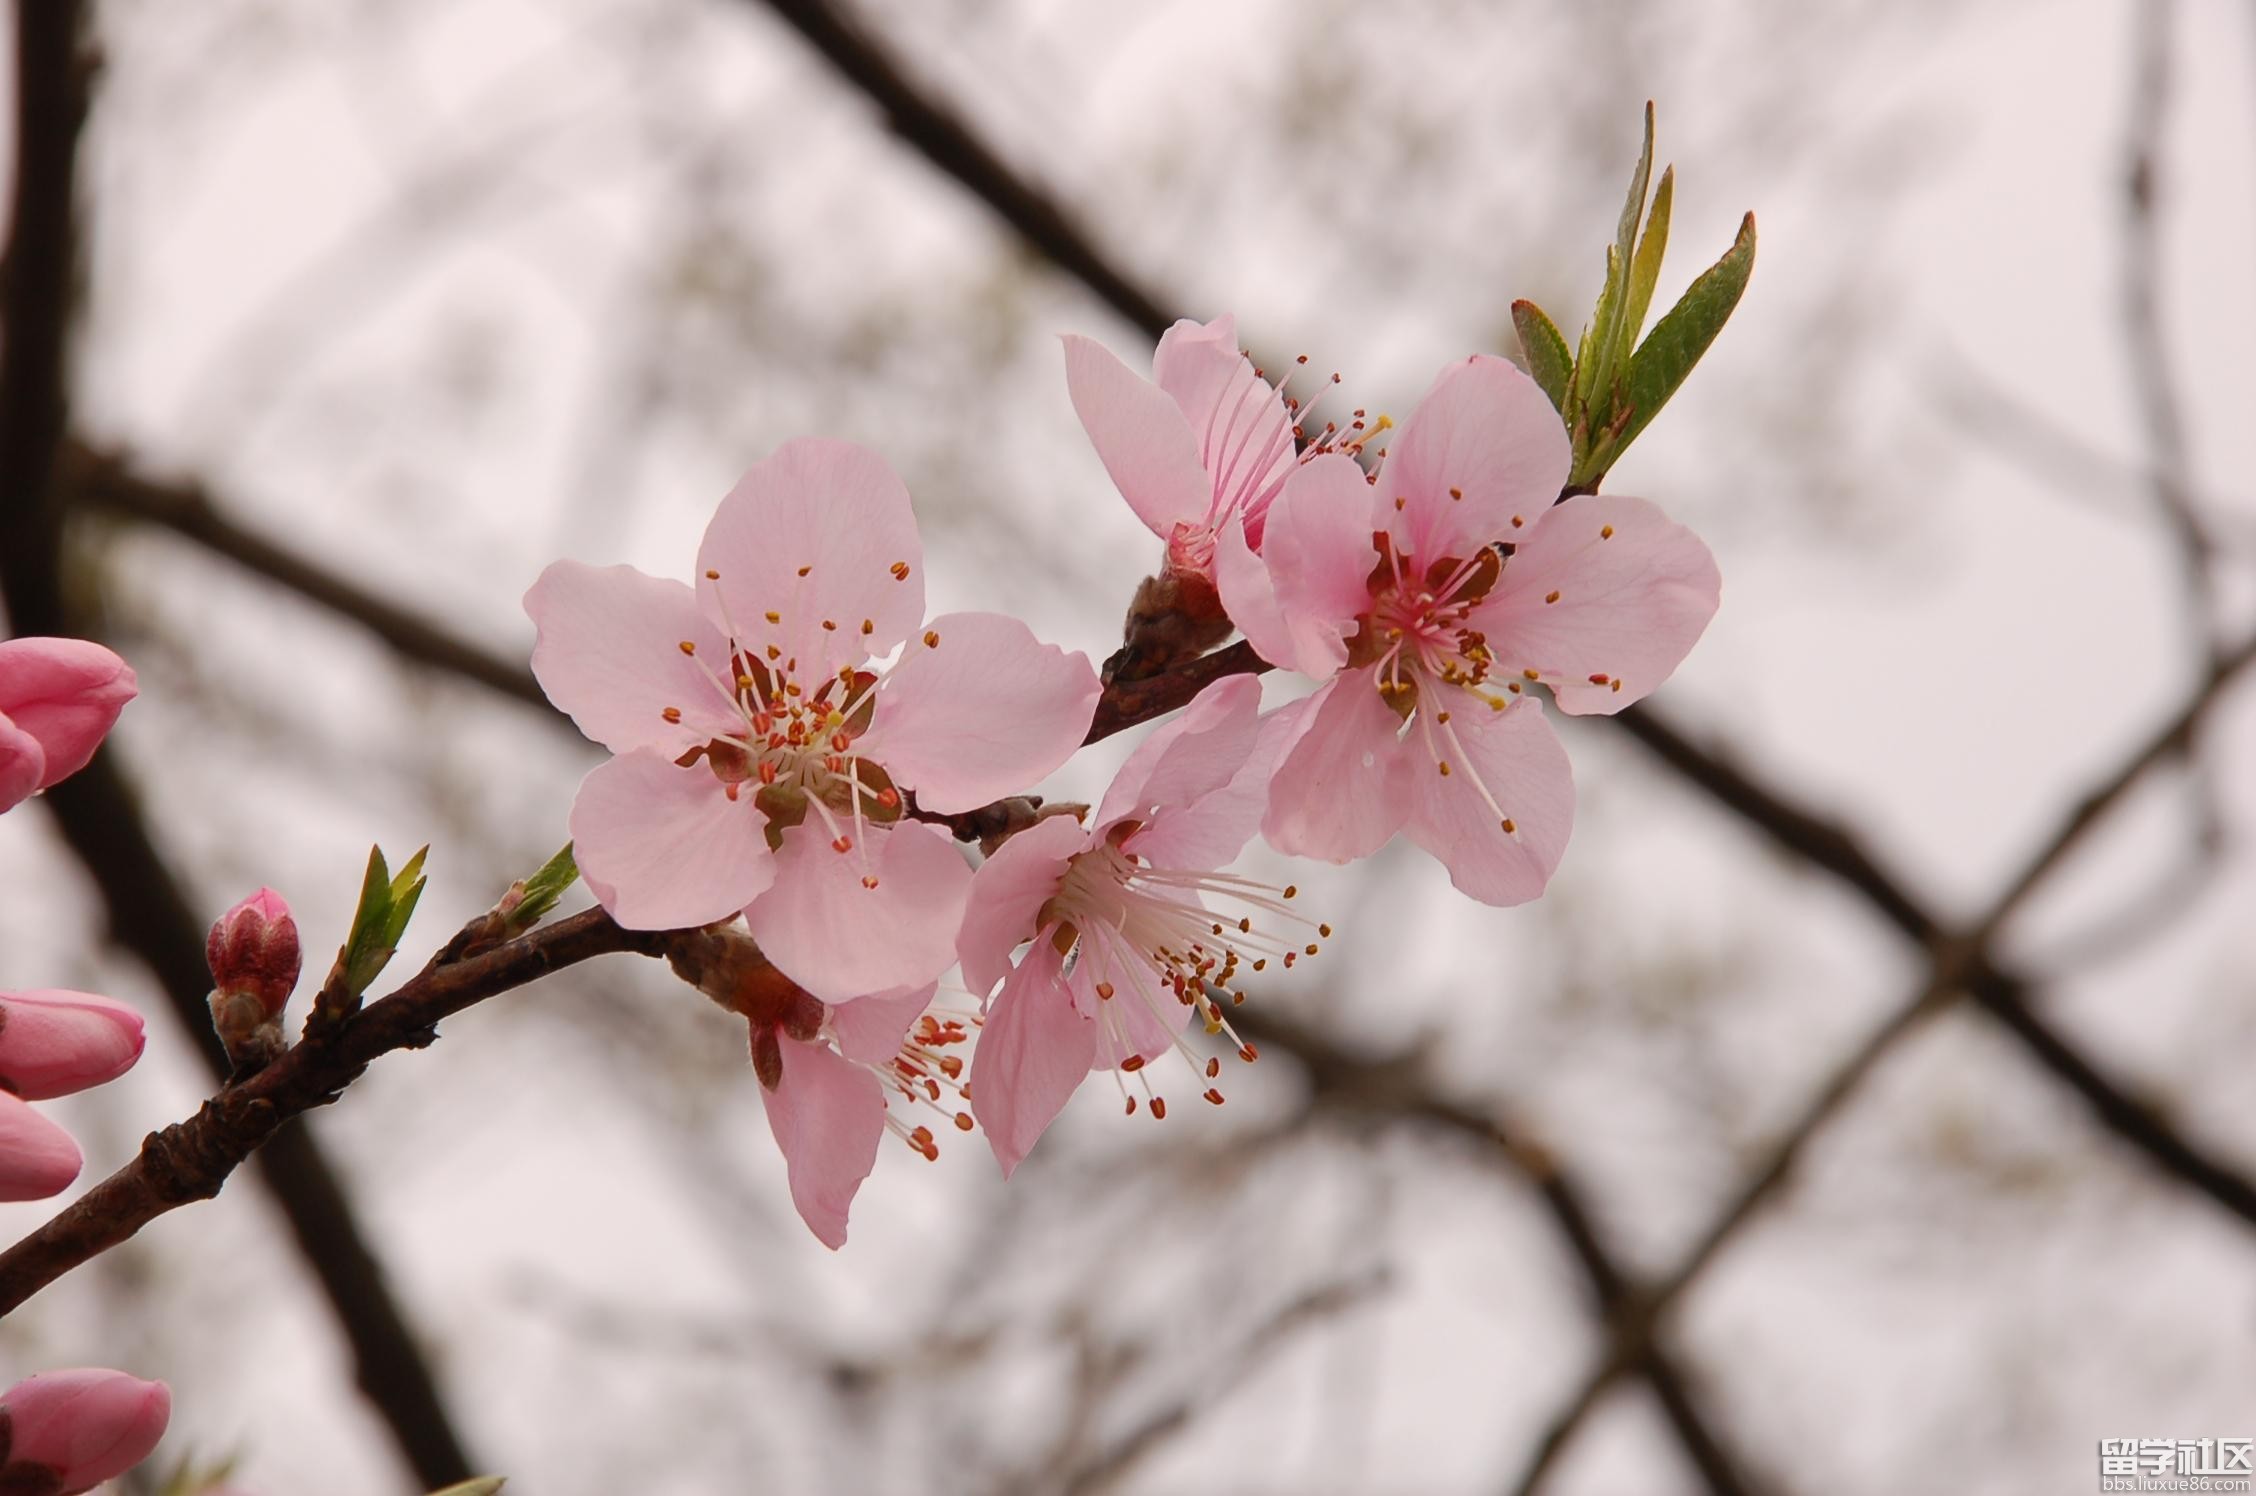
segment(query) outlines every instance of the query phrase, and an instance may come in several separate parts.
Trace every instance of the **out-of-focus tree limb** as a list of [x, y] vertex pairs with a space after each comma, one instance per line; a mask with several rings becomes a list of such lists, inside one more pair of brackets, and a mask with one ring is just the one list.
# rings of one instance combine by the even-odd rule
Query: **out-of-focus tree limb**
[[[15, 13], [15, 177], [7, 255], [0, 275], [0, 494], [0, 586], [13, 630], [20, 634], [74, 634], [63, 574], [66, 496], [54, 480], [69, 406], [67, 353], [78, 286], [77, 148], [89, 106], [92, 64], [84, 48], [85, 7], [76, 0], [18, 0]], [[361, 1385], [409, 1463], [430, 1486], [461, 1479], [471, 1471], [429, 1370], [332, 1170], [308, 1132], [291, 1128], [261, 1154], [261, 1170], [351, 1345]], [[150, 840], [115, 761], [107, 752], [47, 796], [47, 804], [102, 891], [114, 934], [152, 968], [191, 1033], [205, 1035], [205, 1056], [221, 1077], [227, 1066], [207, 1023], [201, 925]]]
[[5, 1315], [64, 1273], [128, 1239], [156, 1217], [191, 1201], [214, 1197], [234, 1168], [271, 1141], [287, 1120], [334, 1100], [375, 1059], [396, 1049], [421, 1047], [433, 1041], [437, 1023], [469, 1006], [595, 956], [623, 952], [660, 954], [668, 936], [621, 929], [599, 908], [560, 920], [478, 954], [433, 963], [392, 993], [287, 1050], [279, 1059], [208, 1100], [192, 1118], [149, 1135], [135, 1158], [0, 1255], [0, 1315]]
[[1155, 339], [1174, 319], [1161, 308], [1168, 303], [1103, 254], [1060, 203], [1016, 172], [943, 101], [910, 79], [888, 49], [828, 0], [756, 0], [812, 45], [850, 84], [883, 111], [888, 127], [915, 151], [991, 207], [1040, 254], [1083, 283], [1124, 318]]
[[1844, 1107], [1900, 1039], [1963, 995], [2010, 1032], [2051, 1073], [2079, 1095], [2106, 1128], [2135, 1147], [2171, 1177], [2195, 1189], [2251, 1225], [2256, 1225], [2256, 1182], [2193, 1145], [2156, 1110], [2101, 1074], [2077, 1048], [2036, 1013], [2030, 983], [1996, 963], [1989, 950], [2000, 929], [2103, 818], [2163, 763], [2189, 752], [2193, 738], [2228, 686], [2256, 661], [2256, 637], [2220, 655], [2181, 707], [2071, 809], [2042, 847], [1964, 934], [1933, 936], [1930, 976], [1860, 1046], [1834, 1068], [1674, 1271], [1652, 1288], [1627, 1322], [1616, 1322], [1607, 1352], [1554, 1418], [1513, 1489], [1525, 1496], [1539, 1489], [1556, 1460], [1614, 1380], [1637, 1364], [1666, 1309], [1677, 1302], [1767, 1200], [1786, 1182], [1809, 1143]]
[[2215, 629], [2214, 544], [2194, 498], [2191, 451], [2176, 373], [2167, 348], [2160, 295], [2164, 272], [2158, 208], [2171, 82], [2170, 52], [2176, 27], [2177, 0], [2146, 0], [2131, 9], [2137, 28], [2124, 152], [2118, 302], [2124, 343], [2144, 434], [2152, 500], [2179, 550], [2190, 637], [2212, 656], [2220, 642]]

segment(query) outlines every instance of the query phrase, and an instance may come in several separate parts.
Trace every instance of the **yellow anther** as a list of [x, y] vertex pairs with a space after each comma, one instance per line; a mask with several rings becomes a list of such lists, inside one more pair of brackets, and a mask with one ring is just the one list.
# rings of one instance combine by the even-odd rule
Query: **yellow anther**
[[1545, 604], [1555, 604], [1561, 599], [1562, 593], [1558, 590], [1553, 590], [1545, 596]]
[[774, 611], [767, 611], [764, 615], [766, 620], [772, 625], [780, 624], [780, 612]]
[[811, 572], [812, 567], [811, 564], [801, 566], [797, 571], [797, 575], [802, 578], [808, 576]]
[[1602, 527], [1600, 534], [1602, 539], [1611, 539], [1615, 532], [1614, 529], [1610, 524]]
[[940, 634], [935, 630], [928, 630], [923, 636], [923, 641], [927, 647], [936, 648], [940, 642]]
[[1511, 524], [1514, 529], [1524, 527], [1525, 523], [1524, 517], [1516, 514], [1511, 517]]
[[718, 581], [720, 575], [720, 571], [713, 569], [707, 569], [704, 574], [706, 579]]
[[678, 647], [685, 656], [693, 656], [695, 652], [695, 644], [691, 641], [685, 640], [679, 642]]
[[1507, 817], [1502, 819], [1501, 824], [1501, 828], [1505, 833], [1510, 834], [1516, 833], [1516, 824], [1511, 818]]
[[662, 718], [670, 724], [679, 724], [682, 719], [682, 713], [678, 707], [667, 706], [661, 712]]

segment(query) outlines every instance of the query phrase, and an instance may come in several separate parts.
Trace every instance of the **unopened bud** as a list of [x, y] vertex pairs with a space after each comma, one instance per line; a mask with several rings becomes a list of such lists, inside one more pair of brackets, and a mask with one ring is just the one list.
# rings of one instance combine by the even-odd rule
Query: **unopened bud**
[[135, 1063], [145, 1047], [144, 1023], [138, 1013], [123, 1003], [95, 994], [63, 990], [43, 989], [0, 993], [0, 1088], [26, 1099], [41, 1100], [73, 1093], [115, 1079]]
[[301, 953], [296, 925], [286, 901], [271, 889], [262, 887], [213, 923], [207, 941], [207, 957], [215, 985], [209, 1001], [214, 1027], [239, 1071], [254, 1069], [274, 1059], [285, 1046], [279, 1021], [300, 975]]
[[0, 1467], [0, 1490], [56, 1492], [61, 1496], [78, 1496], [140, 1463], [156, 1448], [169, 1420], [171, 1396], [164, 1382], [142, 1380], [118, 1371], [91, 1368], [41, 1373], [18, 1383], [0, 1395], [0, 1430], [4, 1430], [5, 1465]]

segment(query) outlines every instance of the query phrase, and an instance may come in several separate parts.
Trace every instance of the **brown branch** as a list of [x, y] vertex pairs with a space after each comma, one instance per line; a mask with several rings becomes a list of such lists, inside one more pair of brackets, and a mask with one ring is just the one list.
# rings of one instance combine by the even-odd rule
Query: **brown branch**
[[0, 1315], [7, 1314], [64, 1273], [126, 1240], [160, 1215], [189, 1202], [214, 1197], [234, 1168], [274, 1138], [284, 1122], [335, 1099], [373, 1060], [391, 1051], [430, 1044], [440, 1021], [470, 1005], [595, 956], [620, 952], [660, 954], [669, 937], [623, 930], [598, 908], [553, 923], [478, 955], [434, 965], [318, 1038], [302, 1042], [242, 1083], [225, 1087], [189, 1119], [149, 1135], [136, 1157], [0, 1256]]

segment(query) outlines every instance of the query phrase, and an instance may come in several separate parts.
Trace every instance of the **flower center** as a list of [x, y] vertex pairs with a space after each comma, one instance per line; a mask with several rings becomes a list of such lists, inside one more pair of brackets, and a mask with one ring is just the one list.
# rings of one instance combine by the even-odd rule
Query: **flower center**
[[[816, 682], [802, 683], [798, 660], [771, 643], [761, 652], [744, 643], [731, 623], [726, 667], [715, 666], [687, 639], [677, 647], [699, 667], [742, 726], [687, 752], [675, 762], [686, 768], [704, 760], [733, 802], [751, 785], [753, 803], [766, 819], [765, 834], [771, 849], [781, 850], [783, 832], [814, 817], [837, 854], [860, 853], [865, 887], [878, 886], [865, 841], [869, 824], [889, 825], [904, 814], [904, 799], [883, 766], [856, 751], [855, 744], [870, 728], [883, 676], [848, 666]], [[665, 708], [669, 721], [680, 720], [678, 708]], [[864, 636], [875, 630], [872, 620], [859, 625]], [[924, 643], [935, 646], [938, 637], [928, 631]]]
[[886, 1125], [889, 1131], [927, 1159], [936, 1161], [939, 1149], [931, 1126], [907, 1121], [895, 1112], [896, 1101], [913, 1116], [920, 1109], [930, 1109], [958, 1131], [969, 1133], [975, 1127], [964, 1077], [964, 1057], [948, 1050], [969, 1042], [971, 1031], [984, 1021], [974, 1012], [957, 1013], [936, 1007], [921, 1015], [889, 1059], [869, 1067], [886, 1088]]
[[[1135, 1075], [1155, 1117], [1165, 1118], [1166, 1100], [1153, 1092], [1140, 1051], [1113, 999], [1142, 1002], [1161, 1031], [1176, 1035], [1171, 1046], [1205, 1082], [1204, 1099], [1219, 1106], [1220, 1056], [1201, 1056], [1177, 1033], [1181, 1016], [1160, 1007], [1169, 997], [1197, 1017], [1208, 1037], [1223, 1036], [1244, 1062], [1258, 1054], [1229, 1024], [1223, 1009], [1245, 1001], [1239, 974], [1264, 971], [1273, 958], [1286, 968], [1317, 952], [1332, 928], [1301, 917], [1291, 906], [1297, 887], [1277, 888], [1229, 873], [1154, 867], [1122, 845], [1140, 828], [1133, 821], [1116, 824], [1103, 844], [1075, 855], [1038, 919], [1059, 950], [1089, 975], [1100, 1006], [1096, 1015], [1113, 1053], [1124, 1054], [1115, 1075]], [[1236, 920], [1219, 917], [1208, 898], [1245, 910]], [[1299, 925], [1304, 933], [1292, 939], [1256, 924], [1257, 914], [1266, 926]], [[1128, 1114], [1137, 1111], [1137, 1098], [1120, 1082]], [[1140, 978], [1139, 966], [1156, 974], [1156, 985]]]
[[1421, 683], [1455, 686], [1478, 691], [1495, 663], [1484, 633], [1467, 626], [1473, 611], [1489, 595], [1501, 573], [1502, 559], [1493, 548], [1483, 547], [1470, 560], [1446, 556], [1421, 569], [1415, 557], [1394, 552], [1390, 537], [1382, 532], [1373, 538], [1379, 559], [1368, 580], [1372, 604], [1350, 646], [1350, 668], [1376, 666], [1376, 687], [1398, 715], [1407, 720], [1418, 703]]

